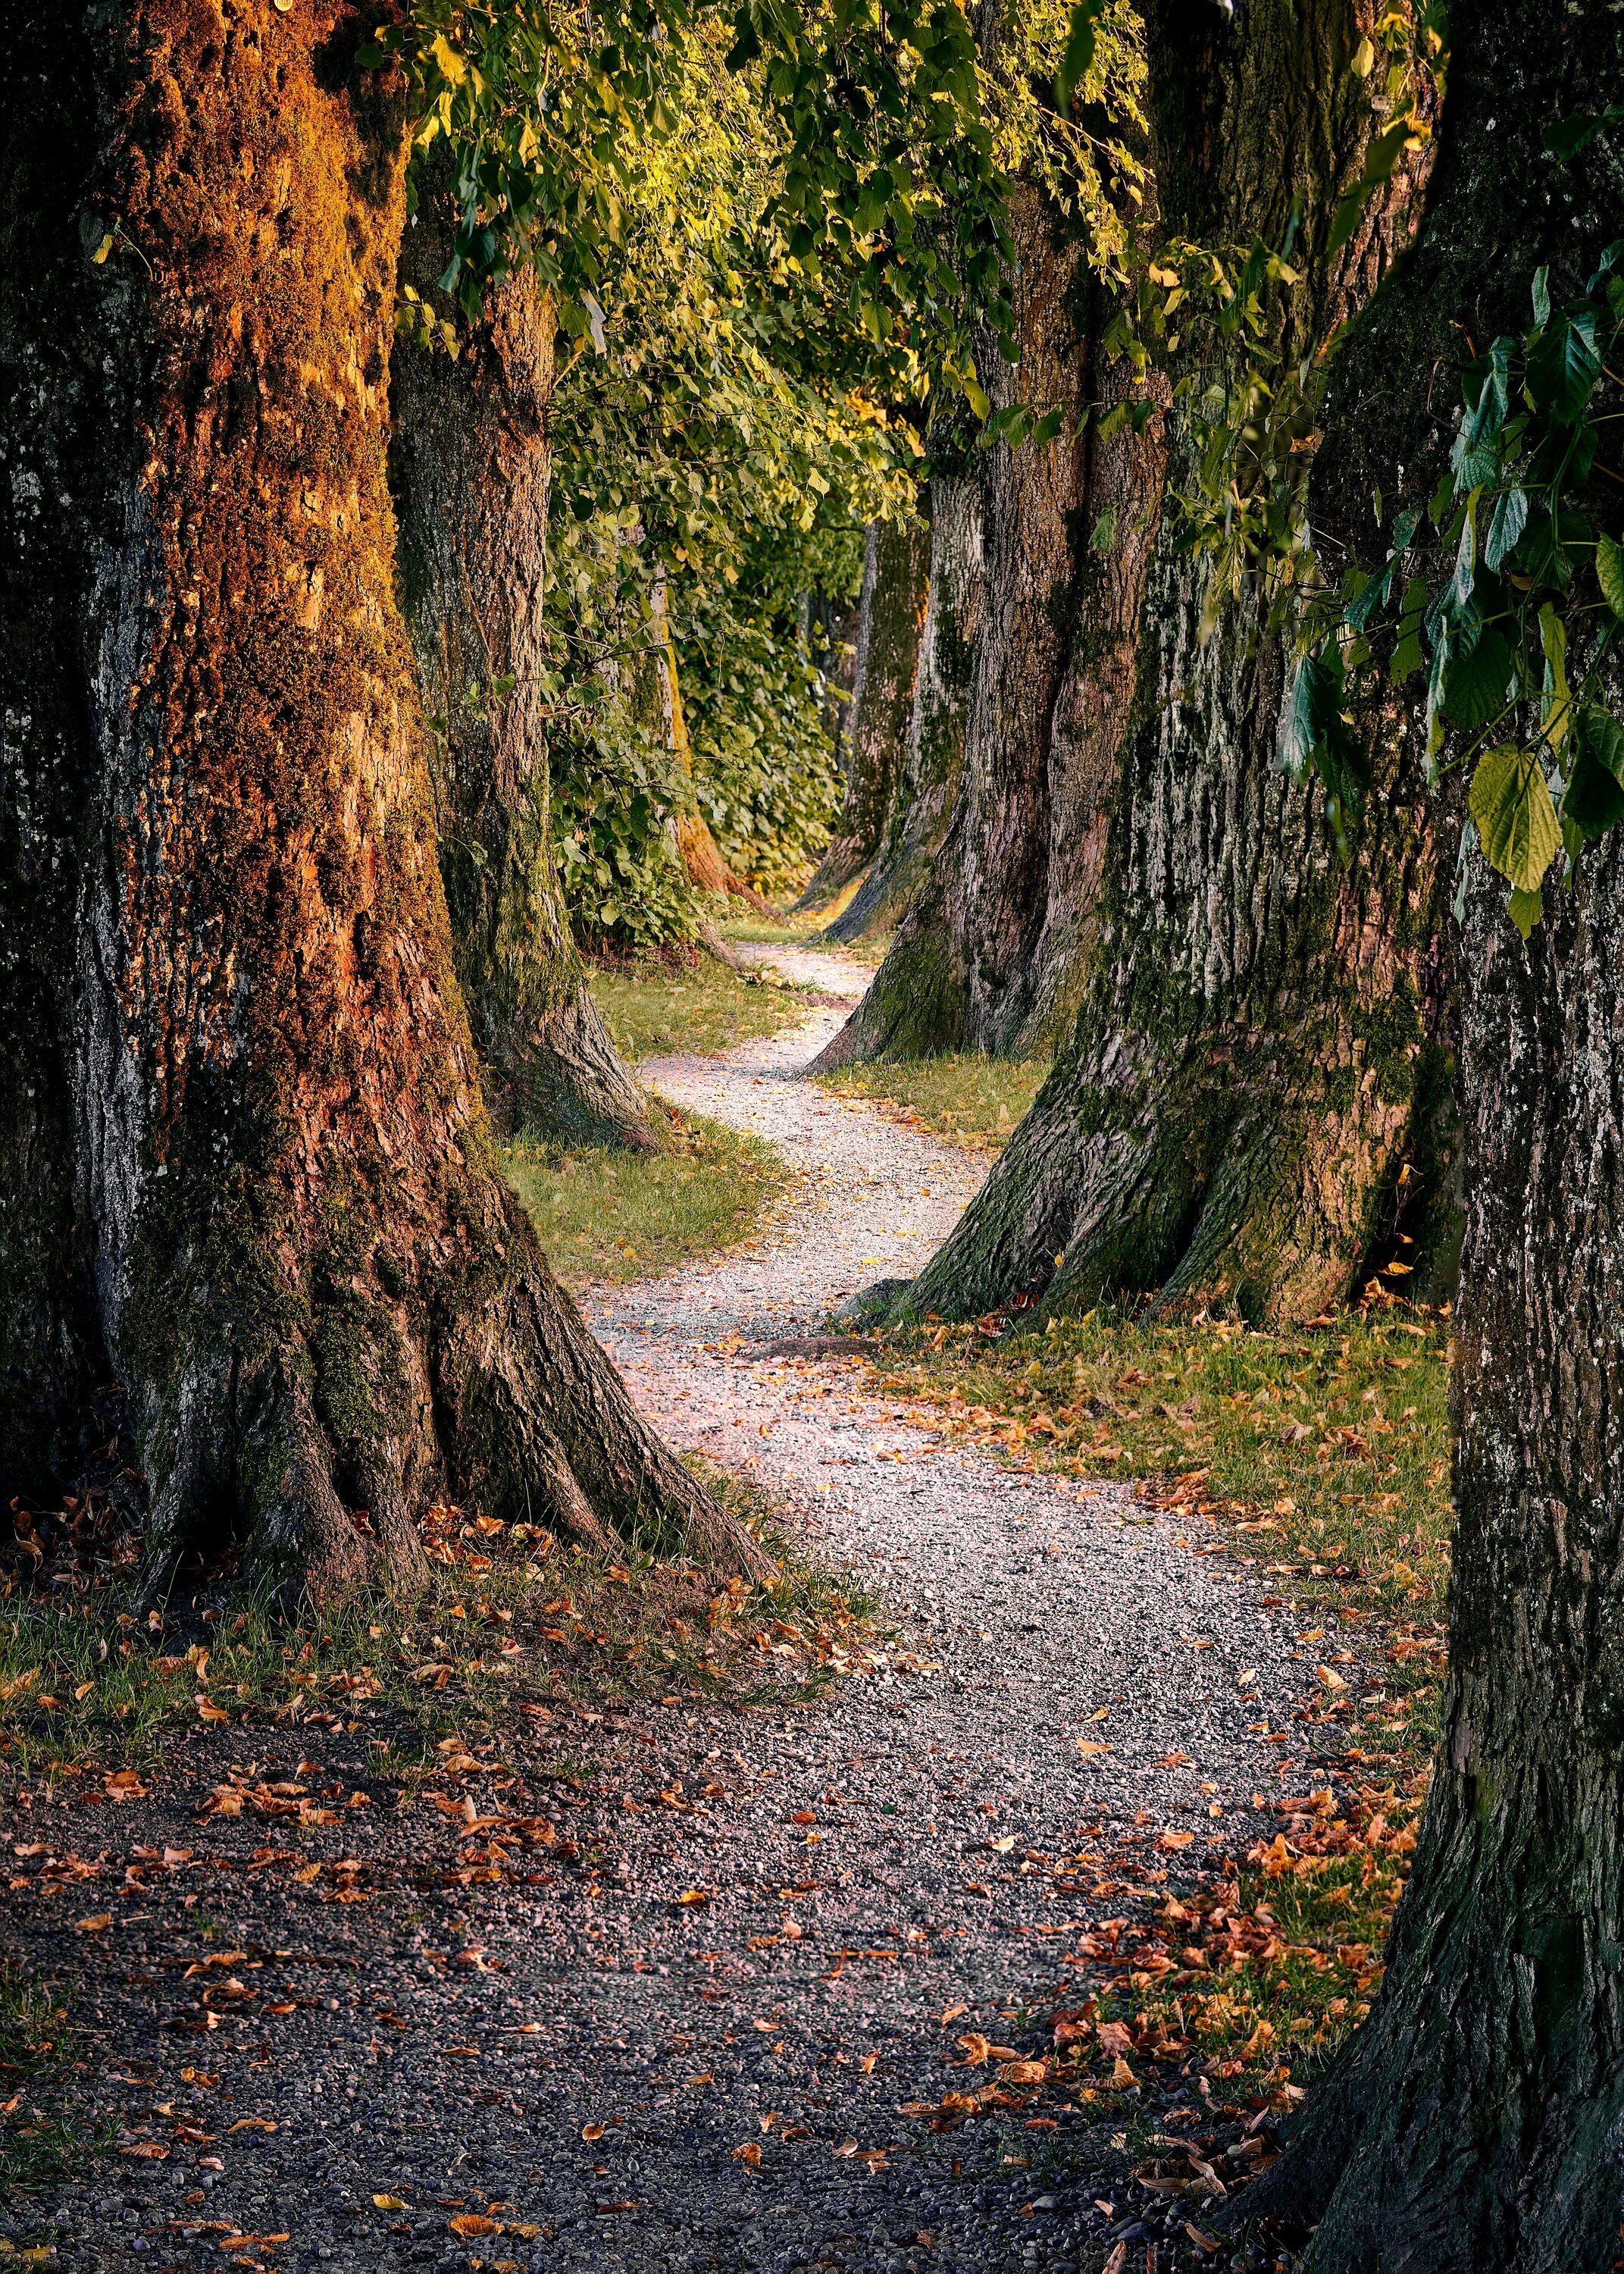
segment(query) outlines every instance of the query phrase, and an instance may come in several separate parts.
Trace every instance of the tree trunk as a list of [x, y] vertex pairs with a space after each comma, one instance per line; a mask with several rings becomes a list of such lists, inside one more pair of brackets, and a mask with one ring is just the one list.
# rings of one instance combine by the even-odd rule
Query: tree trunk
[[961, 1046], [1001, 1048], [1017, 1024], [1026, 964], [1041, 914], [1049, 807], [1049, 755], [1053, 710], [1067, 654], [1067, 602], [1077, 552], [1088, 380], [1086, 286], [1078, 248], [1037, 187], [1025, 181], [1015, 185], [1011, 224], [1020, 262], [1015, 282], [1015, 319], [1021, 360], [1010, 365], [985, 339], [979, 358], [995, 408], [1022, 406], [1037, 417], [1059, 408], [1061, 432], [1043, 445], [998, 440], [981, 455], [979, 505], [983, 550], [956, 809], [934, 863], [864, 1001], [818, 1062], [831, 1066], [862, 1058], [910, 1058]]
[[[43, 1449], [93, 1373], [114, 1372], [128, 1395], [149, 1487], [148, 1582], [162, 1588], [184, 1550], [229, 1530], [247, 1537], [252, 1570], [285, 1594], [327, 1595], [380, 1562], [410, 1561], [423, 1505], [444, 1493], [590, 1539], [686, 1540], [764, 1570], [762, 1555], [645, 1428], [540, 1254], [527, 1218], [498, 1175], [452, 956], [409, 644], [394, 598], [395, 531], [387, 483], [387, 388], [405, 157], [401, 98], [354, 60], [372, 20], [342, 5], [132, 0], [113, 27], [31, 1], [14, 33], [4, 98], [14, 251], [4, 281], [8, 562], [30, 561], [7, 596], [4, 957], [30, 987], [26, 1059], [43, 1070], [41, 1105], [10, 1106], [0, 1265], [11, 1303], [34, 1296], [47, 1237], [86, 1267], [41, 1314], [51, 1329], [22, 1388], [28, 1441]], [[34, 900], [54, 934], [50, 963], [25, 939]]]
[[[400, 589], [430, 728], [430, 771], [455, 967], [497, 1118], [511, 1126], [585, 1143], [654, 1144], [643, 1097], [616, 1051], [590, 993], [562, 896], [553, 845], [545, 723], [544, 610], [550, 479], [547, 421], [554, 374], [553, 304], [527, 270], [496, 287], [457, 358], [414, 341], [397, 342], [393, 358], [391, 473], [400, 526]], [[403, 243], [401, 278], [428, 305], [451, 252], [443, 181], [432, 171]]]
[[827, 928], [830, 938], [848, 942], [893, 925], [928, 879], [941, 847], [960, 792], [971, 673], [985, 583], [975, 430], [966, 411], [935, 421], [928, 440], [932, 462], [927, 598], [912, 711], [901, 774], [876, 862], [849, 904]]
[[[1618, 1989], [1624, 1931], [1624, 1669], [1618, 1642], [1624, 1609], [1624, 1401], [1617, 1327], [1624, 1300], [1624, 850], [1615, 832], [1583, 853], [1573, 889], [1550, 888], [1545, 917], [1524, 946], [1506, 915], [1504, 885], [1472, 858], [1459, 953], [1466, 1231], [1456, 1329], [1455, 1496], [1459, 1516], [1450, 1601], [1450, 1677], [1427, 1811], [1373, 2013], [1308, 2104], [1297, 2140], [1246, 2208], [1319, 2228], [1308, 2260], [1318, 2274], [1598, 2273], [1618, 2262], [1624, 2178], [1624, 2013]], [[1624, 102], [1624, 37], [1603, 6], [1515, 8], [1498, 0], [1457, 26], [1438, 178], [1421, 247], [1363, 328], [1329, 407], [1321, 508], [1339, 519], [1381, 478], [1392, 496], [1424, 499], [1449, 439], [1435, 362], [1458, 325], [1477, 343], [1528, 324], [1530, 279], [1548, 263], [1553, 302], [1572, 296], [1617, 228], [1617, 157], [1600, 146], [1560, 170], [1542, 153], [1545, 129], [1577, 111]]]
[[912, 518], [869, 524], [859, 614], [853, 696], [850, 707], [846, 786], [841, 814], [816, 873], [795, 905], [803, 911], [826, 906], [853, 883], [873, 862], [879, 850], [900, 779], [912, 712], [927, 594], [929, 538], [923, 522]]
[[[634, 674], [633, 713], [663, 742], [673, 760], [680, 796], [673, 826], [677, 852], [690, 883], [701, 892], [740, 899], [758, 914], [771, 916], [775, 913], [769, 902], [730, 869], [699, 806], [676, 652], [671, 636], [664, 571], [654, 576], [650, 593], [646, 643]], [[700, 937], [709, 950], [730, 961], [713, 918], [704, 918]]]
[[[978, 1200], [907, 1297], [908, 1307], [971, 1315], [1041, 1293], [1051, 1306], [1086, 1307], [1122, 1290], [1150, 1294], [1170, 1310], [1225, 1305], [1256, 1321], [1309, 1318], [1345, 1294], [1408, 1153], [1433, 1111], [1447, 983], [1432, 825], [1419, 766], [1402, 742], [1396, 710], [1365, 722], [1378, 785], [1347, 858], [1338, 852], [1315, 788], [1293, 786], [1277, 769], [1274, 749], [1289, 659], [1254, 586], [1226, 613], [1218, 638], [1203, 639], [1206, 573], [1169, 530], [1157, 541], [1142, 609], [1132, 724], [1109, 825], [1095, 951], [1083, 975], [1081, 1010], [1048, 1083]], [[1220, 240], [1282, 239], [1294, 199], [1310, 217], [1298, 256], [1312, 296], [1295, 319], [1307, 345], [1365, 302], [1416, 223], [1423, 161], [1402, 169], [1334, 259], [1322, 252], [1338, 193], [1359, 169], [1374, 123], [1367, 87], [1349, 68], [1365, 21], [1352, 0], [1323, 0], [1305, 11], [1274, 0], [1232, 21], [1174, 0], [1148, 17], [1161, 206], [1174, 230]], [[1107, 677], [1121, 689], [1123, 644], [1109, 640]], [[1080, 919], [1060, 902], [1061, 926]]]

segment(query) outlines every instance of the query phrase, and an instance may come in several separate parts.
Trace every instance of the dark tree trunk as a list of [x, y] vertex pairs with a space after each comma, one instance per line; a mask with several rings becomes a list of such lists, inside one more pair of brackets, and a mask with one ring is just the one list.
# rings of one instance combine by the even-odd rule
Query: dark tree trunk
[[928, 591], [910, 722], [900, 777], [876, 861], [847, 907], [827, 927], [830, 938], [847, 942], [894, 925], [929, 877], [946, 833], [962, 783], [966, 712], [975, 641], [985, 584], [979, 471], [974, 452], [974, 431], [966, 414], [935, 421], [928, 441], [932, 460]]
[[[149, 1487], [149, 1580], [160, 1587], [185, 1548], [229, 1528], [247, 1536], [253, 1568], [284, 1593], [330, 1593], [374, 1562], [410, 1560], [424, 1503], [442, 1492], [584, 1536], [688, 1540], [762, 1570], [761, 1553], [648, 1432], [540, 1255], [526, 1217], [498, 1175], [452, 957], [410, 648], [394, 596], [395, 530], [386, 479], [387, 387], [405, 156], [400, 101], [353, 61], [373, 20], [344, 6], [132, 0], [113, 22], [31, 2], [13, 28], [4, 102], [11, 232], [4, 329], [8, 535], [4, 713], [8, 722], [0, 950], [26, 998], [6, 1008], [41, 1078], [39, 1103], [8, 1101], [0, 1267], [9, 1308], [39, 1296], [49, 1333], [8, 1388], [20, 1441], [48, 1459], [90, 1377], [115, 1373], [128, 1396]], [[38, 1284], [50, 1253], [77, 1267], [64, 1290]], [[26, 936], [50, 925], [49, 956]]]
[[1008, 365], [987, 339], [978, 357], [994, 407], [1062, 411], [1060, 433], [1044, 444], [996, 442], [980, 456], [980, 514], [983, 554], [956, 807], [936, 862], [909, 909], [868, 995], [821, 1061], [832, 1065], [859, 1058], [920, 1056], [962, 1045], [1002, 1048], [1018, 1026], [1030, 951], [1042, 916], [1049, 816], [1049, 750], [1054, 707], [1068, 651], [1068, 602], [1077, 555], [1086, 444], [1088, 290], [1078, 246], [1040, 190], [1025, 181], [1015, 187], [1011, 221], [1019, 260], [1014, 291], [1019, 365]]
[[[400, 588], [429, 727], [430, 771], [455, 967], [496, 1117], [508, 1125], [576, 1141], [652, 1145], [644, 1100], [615, 1050], [588, 990], [556, 870], [542, 685], [550, 461], [547, 422], [554, 374], [553, 308], [530, 273], [523, 272], [492, 290], [488, 314], [473, 327], [458, 358], [402, 340], [393, 354], [391, 472], [400, 525]], [[442, 213], [446, 185], [435, 176], [424, 184], [417, 217], [404, 237], [401, 278], [431, 305], [452, 243]]]
[[[1473, 857], [1459, 951], [1466, 1232], [1456, 1330], [1455, 1540], [1443, 1736], [1411, 1879], [1397, 1914], [1384, 1984], [1370, 2018], [1308, 2104], [1298, 2140], [1247, 2206], [1319, 2226], [1308, 2261], [1319, 2274], [1598, 2274], [1619, 2261], [1624, 2194], [1624, 1382], [1618, 1343], [1624, 1294], [1624, 851], [1615, 833], [1583, 853], [1574, 889], [1550, 888], [1545, 917], [1525, 947], [1507, 917], [1504, 885]], [[1604, 6], [1515, 8], [1500, 0], [1458, 23], [1438, 176], [1422, 245], [1361, 330], [1331, 402], [1318, 509], [1343, 523], [1375, 479], [1423, 498], [1441, 456], [1436, 361], [1461, 362], [1455, 326], [1477, 343], [1528, 324], [1530, 279], [1548, 264], [1553, 302], [1572, 295], [1619, 224], [1617, 157], [1598, 147], [1560, 170], [1542, 153], [1545, 131], [1576, 111], [1624, 102], [1624, 35]]]
[[924, 522], [910, 518], [869, 524], [858, 622], [853, 694], [848, 714], [846, 784], [841, 813], [817, 870], [795, 906], [802, 910], [827, 907], [863, 874], [880, 849], [902, 773], [913, 705], [927, 595], [929, 538]]
[[[909, 1306], [970, 1314], [1042, 1292], [1049, 1305], [1084, 1307], [1119, 1291], [1151, 1293], [1169, 1308], [1228, 1304], [1252, 1319], [1307, 1318], [1344, 1295], [1439, 1083], [1439, 1037], [1447, 989], [1439, 938], [1440, 882], [1423, 777], [1393, 715], [1366, 720], [1379, 787], [1347, 859], [1339, 855], [1313, 788], [1292, 787], [1274, 761], [1289, 659], [1252, 589], [1226, 612], [1218, 637], [1202, 638], [1206, 574], [1169, 530], [1154, 547], [1142, 606], [1132, 727], [1110, 812], [1101, 900], [1057, 906], [1058, 930], [1092, 920], [1098, 941], [1080, 979], [1081, 1009], [1049, 1082], [976, 1202], [911, 1291]], [[1293, 318], [1305, 346], [1366, 302], [1418, 216], [1420, 161], [1400, 173], [1335, 259], [1321, 252], [1338, 193], [1358, 170], [1375, 122], [1367, 87], [1349, 68], [1365, 21], [1351, 0], [1323, 0], [1305, 11], [1273, 0], [1230, 21], [1177, 0], [1148, 16], [1161, 205], [1170, 228], [1221, 240], [1282, 239], [1294, 199], [1309, 216], [1298, 256], [1312, 297]], [[1101, 656], [1121, 718], [1126, 643], [1107, 634]], [[1109, 775], [1114, 730], [1101, 708], [1101, 751], [1092, 777]], [[1072, 712], [1086, 736], [1089, 702]]]

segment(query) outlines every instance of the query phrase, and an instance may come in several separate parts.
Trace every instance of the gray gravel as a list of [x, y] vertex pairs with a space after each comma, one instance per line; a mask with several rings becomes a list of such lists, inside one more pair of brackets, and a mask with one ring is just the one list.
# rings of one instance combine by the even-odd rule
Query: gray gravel
[[[1094, 2203], [1104, 2148], [1076, 2117], [1033, 2131], [1017, 2110], [942, 2134], [900, 2109], [966, 2082], [956, 2040], [973, 2029], [1015, 2044], [1067, 1980], [1068, 1924], [1132, 1906], [1110, 1877], [1113, 1857], [1155, 1862], [1162, 1835], [1188, 1834], [1173, 1869], [1252, 1837], [1262, 1803], [1305, 1774], [1294, 1710], [1311, 1669], [1251, 1576], [1111, 1487], [1064, 1487], [937, 1441], [926, 1416], [874, 1390], [851, 1361], [763, 1356], [869, 1280], [916, 1269], [972, 1194], [981, 1164], [862, 1103], [833, 1100], [799, 1074], [842, 1014], [825, 1008], [793, 1035], [643, 1069], [668, 1097], [772, 1139], [801, 1175], [796, 1199], [770, 1237], [713, 1262], [595, 1297], [590, 1308], [643, 1408], [670, 1436], [774, 1487], [817, 1557], [851, 1569], [895, 1626], [880, 1665], [815, 1706], [752, 1713], [685, 1707], [557, 1720], [527, 1780], [462, 1777], [477, 1812], [545, 1811], [568, 1841], [528, 1884], [447, 1885], [466, 1826], [429, 1805], [301, 1835], [298, 1853], [367, 1856], [366, 1901], [343, 1905], [256, 1856], [289, 1835], [249, 1819], [198, 1827], [197, 1796], [231, 1763], [365, 1790], [368, 1731], [201, 1731], [133, 1804], [17, 1804], [17, 1843], [102, 1857], [102, 1883], [49, 1895], [28, 1877], [8, 1901], [8, 1940], [30, 1969], [61, 1975], [80, 1910], [114, 1909], [80, 2010], [94, 2055], [85, 2099], [169, 2149], [163, 2159], [114, 2155], [43, 2202], [10, 2206], [0, 2227], [21, 2241], [48, 2225], [71, 2268], [220, 2266], [220, 2240], [181, 2220], [289, 2237], [228, 2262], [286, 2268], [464, 2265], [584, 2270], [1097, 2269], [1110, 2223]], [[802, 953], [793, 975], [850, 992], [855, 967]], [[231, 1949], [211, 2027], [192, 1965]], [[448, 2221], [473, 2213], [502, 2231], [458, 2238]]]

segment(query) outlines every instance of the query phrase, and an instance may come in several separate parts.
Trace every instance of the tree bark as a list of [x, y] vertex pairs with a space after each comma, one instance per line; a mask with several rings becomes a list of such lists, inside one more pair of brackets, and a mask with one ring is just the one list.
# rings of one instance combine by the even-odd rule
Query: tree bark
[[927, 881], [946, 834], [962, 785], [966, 712], [975, 641], [985, 588], [980, 483], [974, 428], [966, 410], [936, 418], [927, 440], [933, 465], [929, 485], [929, 546], [926, 604], [910, 721], [900, 776], [876, 860], [853, 898], [826, 930], [831, 940], [853, 941], [874, 930], [892, 927]]
[[849, 715], [846, 794], [832, 838], [796, 907], [805, 911], [828, 906], [860, 877], [878, 854], [901, 776], [912, 714], [927, 596], [929, 539], [924, 523], [911, 516], [904, 520], [870, 523], [867, 535], [864, 573], [860, 600], [853, 691]]
[[[393, 358], [391, 475], [400, 526], [400, 590], [430, 729], [430, 772], [456, 972], [485, 1071], [488, 1100], [499, 1122], [571, 1141], [649, 1148], [655, 1142], [643, 1095], [620, 1058], [589, 991], [562, 895], [553, 844], [544, 692], [544, 615], [551, 463], [547, 422], [555, 370], [553, 303], [527, 270], [496, 286], [456, 359], [414, 341], [397, 342]], [[428, 305], [451, 252], [443, 183], [432, 170], [403, 242], [401, 277]]]
[[[16, 29], [4, 100], [17, 260], [7, 264], [4, 388], [13, 579], [8, 599], [4, 959], [31, 983], [29, 1058], [43, 1069], [42, 1106], [10, 1107], [0, 1262], [8, 1290], [32, 1293], [47, 1235], [86, 1269], [46, 1310], [54, 1332], [21, 1388], [28, 1440], [42, 1449], [98, 1367], [124, 1385], [148, 1482], [148, 1584], [161, 1590], [183, 1551], [229, 1530], [247, 1538], [252, 1570], [285, 1594], [329, 1595], [379, 1562], [410, 1562], [424, 1504], [445, 1493], [593, 1540], [686, 1540], [764, 1572], [762, 1554], [647, 1430], [543, 1260], [526, 1217], [498, 1174], [452, 956], [410, 647], [393, 591], [396, 532], [387, 485], [387, 389], [405, 154], [401, 98], [354, 61], [372, 19], [327, 0], [284, 15], [270, 0], [131, 0], [112, 25], [30, 3]], [[36, 885], [58, 958], [48, 965], [23, 939]]]
[[[1293, 787], [1274, 763], [1289, 659], [1254, 589], [1229, 608], [1216, 639], [1202, 638], [1206, 576], [1170, 530], [1160, 536], [1147, 573], [1128, 742], [1109, 821], [1101, 900], [1057, 898], [1055, 928], [1097, 927], [1077, 1020], [1045, 1088], [973, 1208], [907, 1296], [907, 1307], [970, 1315], [1041, 1294], [1051, 1307], [1086, 1307], [1120, 1291], [1150, 1295], [1169, 1310], [1226, 1305], [1257, 1321], [1309, 1318], [1345, 1294], [1401, 1169], [1433, 1112], [1448, 987], [1432, 816], [1395, 710], [1365, 722], [1378, 787], [1343, 858], [1312, 787]], [[1357, 172], [1375, 124], [1367, 88], [1349, 66], [1366, 20], [1352, 0], [1257, 6], [1232, 21], [1174, 0], [1148, 15], [1161, 207], [1173, 230], [1226, 241], [1281, 241], [1294, 200], [1309, 217], [1299, 256], [1312, 294], [1296, 319], [1306, 348], [1368, 300], [1418, 217], [1424, 160], [1402, 169], [1334, 259], [1322, 252], [1338, 193]], [[1103, 652], [1119, 718], [1127, 644], [1106, 618]], [[1109, 704], [1092, 775], [1111, 772]]]
[[[1615, 832], [1583, 853], [1572, 889], [1551, 888], [1545, 917], [1524, 946], [1506, 915], [1504, 885], [1473, 857], [1459, 951], [1466, 1230], [1456, 1328], [1455, 1498], [1459, 1515], [1450, 1600], [1450, 1675], [1428, 1807], [1373, 2013], [1309, 2102], [1295, 2142], [1246, 2206], [1317, 2230], [1307, 2263], [1325, 2274], [1452, 2274], [1514, 2266], [1519, 2274], [1597, 2274], [1617, 2262], [1624, 2168], [1624, 2013], [1618, 1992], [1624, 1901], [1621, 1615], [1624, 1612], [1624, 1399], [1617, 1326], [1624, 1294], [1624, 851]], [[1458, 326], [1477, 343], [1528, 324], [1530, 280], [1545, 265], [1557, 305], [1581, 286], [1617, 223], [1617, 157], [1599, 147], [1559, 169], [1543, 154], [1545, 131], [1568, 117], [1624, 101], [1624, 36], [1603, 6], [1515, 8], [1497, 0], [1457, 25], [1437, 181], [1421, 245], [1361, 328], [1330, 403], [1315, 509], [1342, 523], [1381, 478], [1392, 496], [1424, 499], [1448, 445], [1435, 365]], [[1603, 483], [1594, 504], [1614, 529], [1618, 511]]]

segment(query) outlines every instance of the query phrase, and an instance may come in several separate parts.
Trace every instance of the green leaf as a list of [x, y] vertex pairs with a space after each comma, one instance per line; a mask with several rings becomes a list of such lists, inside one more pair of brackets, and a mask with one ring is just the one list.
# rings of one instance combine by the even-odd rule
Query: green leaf
[[1542, 895], [1538, 890], [1528, 891], [1514, 888], [1508, 898], [1507, 912], [1525, 944], [1543, 915]]
[[1597, 577], [1604, 597], [1615, 616], [1624, 619], [1624, 549], [1612, 538], [1604, 534], [1598, 538], [1596, 561]]
[[1489, 863], [1519, 892], [1535, 893], [1560, 845], [1560, 832], [1550, 792], [1536, 754], [1506, 743], [1492, 748], [1480, 757], [1469, 793], [1469, 808]]
[[1098, 21], [1103, 11], [1103, 0], [1078, 0], [1072, 11], [1066, 46], [1055, 81], [1056, 107], [1063, 117], [1069, 115], [1072, 94], [1086, 76], [1094, 60]]
[[1503, 492], [1497, 499], [1484, 552], [1485, 565], [1491, 570], [1498, 570], [1520, 540], [1528, 522], [1528, 500], [1521, 486]]
[[1441, 710], [1451, 725], [1469, 732], [1489, 723], [1503, 707], [1515, 659], [1508, 641], [1495, 629], [1463, 635], [1453, 646], [1443, 674]]
[[1562, 801], [1562, 817], [1586, 840], [1596, 839], [1624, 819], [1624, 727], [1598, 706], [1587, 705], [1579, 717], [1573, 768]]
[[1528, 386], [1536, 403], [1559, 423], [1572, 424], [1582, 413], [1601, 373], [1601, 360], [1595, 345], [1595, 322], [1592, 312], [1585, 310], [1575, 316], [1562, 315], [1548, 324], [1527, 356]]
[[1566, 629], [1553, 603], [1547, 602], [1540, 609], [1538, 621], [1545, 663], [1543, 680], [1542, 730], [1553, 751], [1559, 750], [1571, 722], [1571, 702], [1565, 668], [1567, 643]]

